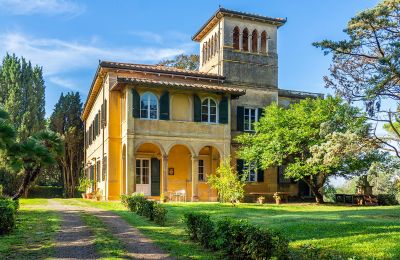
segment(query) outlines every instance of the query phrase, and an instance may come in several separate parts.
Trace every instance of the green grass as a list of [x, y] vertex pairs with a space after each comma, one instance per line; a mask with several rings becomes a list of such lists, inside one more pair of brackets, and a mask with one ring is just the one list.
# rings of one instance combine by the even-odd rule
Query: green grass
[[97, 253], [98, 252], [102, 259], [128, 259], [127, 253], [123, 246], [123, 243], [116, 238], [108, 231], [103, 222], [98, 217], [91, 215], [87, 213], [81, 213], [81, 217], [83, 221], [89, 228], [95, 236], [95, 240], [94, 242]]
[[236, 207], [227, 204], [209, 203], [171, 203], [165, 204], [168, 209], [168, 219], [165, 227], [160, 227], [128, 211], [118, 202], [98, 202], [79, 199], [80, 200], [68, 200], [64, 202], [74, 204], [79, 203], [113, 211], [118, 214], [132, 225], [140, 229], [143, 233], [151, 238], [163, 248], [176, 256], [204, 259], [215, 258], [215, 255], [188, 241], [184, 231], [184, 226], [181, 220], [184, 212], [202, 212], [211, 214], [214, 219], [229, 217], [246, 219], [253, 223], [263, 227], [281, 231], [291, 241], [290, 245], [295, 248], [304, 244], [310, 244], [348, 255], [353, 255], [370, 258], [389, 258], [396, 259], [400, 258], [400, 206], [374, 207], [353, 207], [328, 205], [324, 206], [310, 205], [273, 205], [241, 204]]
[[47, 205], [47, 200], [43, 199], [20, 199], [20, 210], [18, 214], [16, 228], [11, 233], [0, 236], [0, 259], [44, 259], [49, 257], [53, 254], [54, 242], [54, 236], [60, 224], [59, 217], [56, 213], [47, 210], [44, 206]]

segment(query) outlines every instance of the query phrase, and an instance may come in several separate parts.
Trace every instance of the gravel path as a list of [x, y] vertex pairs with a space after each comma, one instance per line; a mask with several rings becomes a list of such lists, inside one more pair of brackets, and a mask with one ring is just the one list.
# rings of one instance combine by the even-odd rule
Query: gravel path
[[54, 201], [49, 200], [49, 206], [51, 209], [59, 212], [62, 218], [61, 228], [56, 237], [55, 255], [54, 255], [53, 259], [97, 259], [99, 258], [95, 251], [94, 242], [94, 237], [88, 227], [84, 224], [76, 207], [64, 205]]
[[57, 236], [56, 253], [55, 259], [95, 259], [99, 257], [95, 253], [93, 243], [94, 239], [88, 227], [84, 225], [79, 215], [79, 212], [86, 212], [100, 218], [105, 224], [114, 237], [122, 241], [129, 257], [136, 259], [161, 259], [170, 260], [175, 259], [161, 249], [152, 241], [146, 237], [137, 229], [133, 227], [114, 213], [96, 208], [65, 205], [55, 201], [50, 201], [50, 207], [54, 210], [59, 211], [63, 218], [60, 234]]

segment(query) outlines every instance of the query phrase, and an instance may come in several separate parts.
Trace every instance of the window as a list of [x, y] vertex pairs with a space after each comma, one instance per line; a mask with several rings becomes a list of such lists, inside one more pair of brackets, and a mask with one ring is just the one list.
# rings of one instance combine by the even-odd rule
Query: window
[[267, 41], [267, 35], [265, 31], [263, 31], [261, 35], [261, 51], [262, 53], [266, 53], [267, 51], [266, 47]]
[[253, 30], [252, 35], [252, 51], [253, 53], [257, 53], [258, 51], [258, 35], [257, 30]]
[[236, 26], [233, 31], [233, 47], [234, 49], [239, 50], [240, 46], [239, 48], [239, 28]]
[[249, 51], [249, 40], [248, 42], [249, 37], [249, 33], [247, 28], [246, 27], [243, 31], [242, 42], [243, 51]]
[[96, 181], [99, 182], [102, 180], [101, 177], [101, 169], [100, 164], [101, 166], [101, 161], [97, 161], [96, 166]]
[[158, 119], [158, 102], [157, 98], [154, 94], [150, 93], [146, 93], [141, 96], [140, 101], [140, 109], [141, 113], [140, 114], [140, 118], [147, 119]]
[[285, 170], [287, 166], [288, 165], [280, 165], [282, 166], [278, 166], [278, 180], [279, 184], [289, 184], [291, 183], [291, 179], [286, 177], [285, 174]]
[[247, 174], [247, 181], [250, 182], [257, 182], [257, 168], [255, 163], [252, 163], [248, 164], [244, 164], [243, 167], [244, 172]]
[[244, 131], [253, 131], [255, 130], [254, 125], [254, 123], [258, 121], [258, 117], [257, 112], [258, 114], [258, 109], [254, 108], [244, 108]]
[[136, 161], [136, 184], [149, 184], [150, 174], [150, 160], [148, 159], [139, 159], [137, 160]]
[[203, 101], [202, 103], [201, 116], [202, 114], [201, 119], [202, 122], [215, 123], [217, 122], [217, 107], [216, 103], [213, 99], [209, 98], [208, 98], [204, 100]]
[[202, 60], [203, 65], [204, 64], [206, 60], [206, 43], [203, 43], [203, 47]]
[[198, 163], [198, 181], [200, 181], [204, 182], [205, 180], [205, 173], [204, 160], [199, 160]]

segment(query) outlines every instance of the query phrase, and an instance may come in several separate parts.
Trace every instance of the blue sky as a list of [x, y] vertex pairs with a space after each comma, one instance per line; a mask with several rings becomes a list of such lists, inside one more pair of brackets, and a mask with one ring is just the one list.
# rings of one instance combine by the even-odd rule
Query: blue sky
[[326, 38], [339, 40], [345, 37], [342, 31], [351, 17], [361, 10], [375, 6], [379, 0], [245, 0], [217, 0], [186, 1], [180, 0], [158, 1], [151, 0], [143, 1], [126, 0], [112, 1], [98, 0], [94, 1], [52, 0], [0, 0], [0, 57], [4, 56], [7, 51], [27, 58], [43, 67], [46, 84], [46, 114], [50, 115], [61, 92], [79, 91], [85, 100], [99, 60], [112, 60], [139, 63], [155, 63], [162, 59], [169, 58], [181, 53], [198, 53], [198, 44], [191, 41], [191, 37], [215, 11], [219, 5], [231, 9], [275, 17], [288, 17], [288, 22], [279, 31], [278, 49], [279, 53], [279, 88], [316, 92], [328, 93], [321, 78], [328, 73], [330, 57], [323, 56], [322, 52], [310, 44]]

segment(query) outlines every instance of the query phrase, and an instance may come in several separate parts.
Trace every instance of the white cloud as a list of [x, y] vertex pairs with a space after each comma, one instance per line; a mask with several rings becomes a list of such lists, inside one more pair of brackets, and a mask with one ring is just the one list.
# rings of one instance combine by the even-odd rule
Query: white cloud
[[176, 55], [184, 53], [191, 49], [191, 45], [182, 45], [176, 48], [131, 47], [105, 47], [95, 46], [95, 42], [90, 42], [86, 43], [49, 38], [35, 38], [19, 33], [6, 33], [0, 35], [0, 49], [10, 53], [14, 53], [18, 56], [23, 56], [28, 59], [34, 64], [43, 66], [45, 76], [53, 76], [62, 73], [79, 70], [84, 68], [88, 69], [92, 68], [94, 70], [98, 64], [98, 60], [112, 60], [124, 62], [135, 62], [139, 63], [148, 62], [156, 62], [160, 60], [170, 58]]
[[67, 14], [78, 15], [85, 11], [85, 6], [81, 4], [74, 2], [66, 0], [0, 0], [0, 12], [13, 15], [20, 15], [43, 14], [52, 15], [63, 14]]
[[163, 43], [163, 37], [159, 34], [147, 31], [133, 31], [129, 33], [135, 36], [137, 36], [145, 40], [156, 43]]
[[49, 82], [50, 82], [61, 87], [74, 91], [82, 91], [77, 85], [77, 84], [72, 81], [68, 79], [63, 78], [58, 76], [51, 76], [48, 78]]

